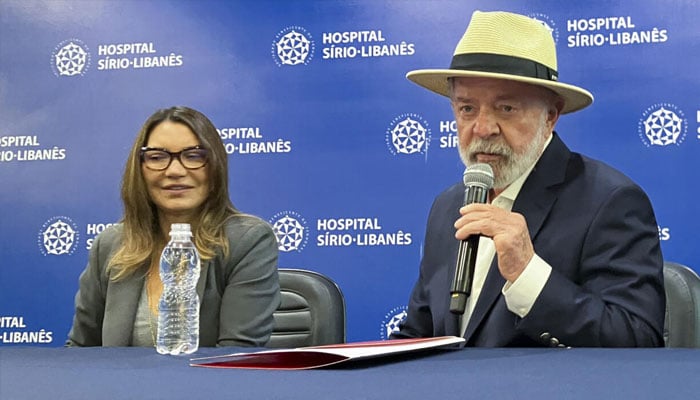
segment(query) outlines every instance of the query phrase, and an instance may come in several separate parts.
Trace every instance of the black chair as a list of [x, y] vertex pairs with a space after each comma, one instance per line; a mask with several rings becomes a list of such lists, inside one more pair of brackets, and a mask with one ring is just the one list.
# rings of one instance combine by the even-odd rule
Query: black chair
[[281, 305], [273, 315], [275, 325], [267, 347], [274, 348], [291, 348], [343, 343], [346, 341], [346, 317], [344, 297], [338, 285], [329, 278], [319, 273], [307, 270], [279, 268], [278, 272], [281, 292]]
[[663, 271], [666, 297], [666, 311], [664, 327], [664, 339], [666, 347], [700, 348], [700, 277], [691, 269], [683, 265], [672, 262], [665, 262]]

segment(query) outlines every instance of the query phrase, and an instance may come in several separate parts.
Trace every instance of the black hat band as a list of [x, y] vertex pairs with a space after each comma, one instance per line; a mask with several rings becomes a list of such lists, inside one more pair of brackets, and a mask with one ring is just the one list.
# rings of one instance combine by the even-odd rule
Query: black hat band
[[531, 60], [518, 57], [497, 54], [481, 53], [467, 53], [453, 56], [450, 69], [506, 74], [555, 81], [559, 80], [557, 71], [537, 62]]

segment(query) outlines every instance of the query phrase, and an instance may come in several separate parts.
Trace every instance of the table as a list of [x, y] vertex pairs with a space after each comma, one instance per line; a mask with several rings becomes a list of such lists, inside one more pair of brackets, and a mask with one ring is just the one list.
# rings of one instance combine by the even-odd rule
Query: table
[[[538, 399], [700, 399], [700, 350], [688, 349], [485, 349], [439, 350], [435, 352], [395, 357], [385, 360], [371, 360], [329, 369], [298, 371], [277, 371], [199, 368], [188, 366], [189, 356], [162, 356], [150, 348], [80, 348], [0, 347], [0, 400], [38, 399], [189, 399], [291, 399], [314, 400], [339, 399]], [[243, 350], [235, 348], [203, 348], [194, 355], [203, 357], [231, 353]]]

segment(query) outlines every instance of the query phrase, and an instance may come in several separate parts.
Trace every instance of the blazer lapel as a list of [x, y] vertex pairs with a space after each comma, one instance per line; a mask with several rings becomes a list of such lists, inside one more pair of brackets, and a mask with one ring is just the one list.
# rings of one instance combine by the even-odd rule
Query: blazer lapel
[[196, 291], [198, 295], [199, 301], [200, 311], [203, 301], [204, 297], [204, 291], [206, 286], [207, 276], [211, 262], [212, 261], [208, 261], [200, 264], [201, 265], [200, 274], [197, 284]]
[[[526, 219], [530, 236], [533, 243], [557, 197], [552, 187], [564, 181], [570, 152], [554, 132], [552, 140], [521, 189], [511, 211], [521, 213]], [[464, 337], [468, 342], [493, 306], [501, 294], [501, 290], [506, 282], [498, 270], [497, 257], [494, 257], [478, 300], [466, 329]]]
[[136, 273], [126, 279], [110, 283], [108, 299], [106, 304], [105, 315], [112, 315], [109, 326], [103, 326], [103, 345], [110, 346], [131, 346], [132, 335], [136, 313], [143, 288], [144, 282], [144, 277], [140, 274]]

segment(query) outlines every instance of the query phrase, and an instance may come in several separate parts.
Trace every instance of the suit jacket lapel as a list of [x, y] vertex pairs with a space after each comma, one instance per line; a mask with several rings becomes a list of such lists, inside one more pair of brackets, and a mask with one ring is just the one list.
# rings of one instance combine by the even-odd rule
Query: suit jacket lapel
[[[557, 197], [552, 187], [564, 181], [566, 174], [566, 168], [570, 154], [569, 150], [554, 132], [552, 140], [526, 181], [520, 191], [511, 211], [523, 214], [527, 222], [530, 237], [534, 242], [547, 216]], [[497, 257], [494, 257], [478, 300], [469, 322], [464, 336], [468, 342], [484, 319], [499, 297], [505, 281], [498, 270]]]
[[494, 257], [485, 280], [480, 294], [467, 326], [464, 337], [468, 342], [478, 327], [501, 293], [501, 289], [505, 283], [505, 279], [501, 275], [498, 270], [496, 257]]
[[553, 138], [523, 186], [513, 206], [512, 211], [520, 213], [526, 217], [530, 238], [534, 241], [557, 198], [555, 187], [565, 181], [571, 152], [559, 138], [557, 134], [553, 132]]

